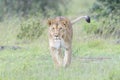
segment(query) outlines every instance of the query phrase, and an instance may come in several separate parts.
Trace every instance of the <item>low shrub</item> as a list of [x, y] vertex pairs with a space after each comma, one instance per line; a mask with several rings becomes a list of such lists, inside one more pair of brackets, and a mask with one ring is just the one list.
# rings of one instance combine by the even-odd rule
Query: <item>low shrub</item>
[[20, 31], [17, 35], [18, 40], [19, 39], [30, 40], [34, 40], [40, 37], [42, 34], [45, 28], [44, 29], [44, 25], [43, 27], [41, 22], [40, 21], [40, 20], [32, 18], [29, 19], [25, 21], [20, 24]]

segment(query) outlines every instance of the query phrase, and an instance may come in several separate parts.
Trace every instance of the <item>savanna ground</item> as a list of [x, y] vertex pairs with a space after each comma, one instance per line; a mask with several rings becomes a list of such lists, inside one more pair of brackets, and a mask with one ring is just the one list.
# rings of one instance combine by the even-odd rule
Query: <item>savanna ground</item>
[[[72, 62], [69, 68], [62, 68], [56, 69], [53, 64], [53, 62], [49, 53], [48, 45], [47, 28], [47, 26], [45, 30], [39, 39], [32, 41], [24, 41], [18, 40], [16, 37], [18, 31], [19, 33], [19, 25], [22, 21], [15, 17], [13, 17], [0, 23], [0, 73], [0, 80], [120, 80], [120, 45], [115, 43], [117, 42], [113, 39], [104, 39], [100, 37], [97, 36], [97, 37], [91, 34], [90, 35], [86, 34], [83, 30], [84, 28], [84, 24], [88, 24], [87, 23], [83, 21], [74, 25], [73, 28], [74, 29], [73, 46], [72, 51], [73, 49], [72, 58]], [[70, 7], [74, 10], [71, 10], [69, 15], [67, 16], [72, 16], [79, 15], [75, 13], [79, 13], [83, 14], [88, 8], [93, 3], [88, 0], [86, 0], [90, 2], [80, 1], [80, 3], [76, 0], [77, 1], [73, 1], [74, 5]], [[76, 5], [81, 5], [81, 9], [80, 11]], [[87, 7], [84, 5], [88, 5]], [[92, 20], [91, 23], [93, 22]]]

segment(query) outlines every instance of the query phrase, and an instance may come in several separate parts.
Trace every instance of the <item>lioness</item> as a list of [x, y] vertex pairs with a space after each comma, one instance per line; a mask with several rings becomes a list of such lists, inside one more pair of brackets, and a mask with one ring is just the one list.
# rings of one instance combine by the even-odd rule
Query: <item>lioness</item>
[[[49, 42], [50, 52], [53, 60], [56, 66], [60, 66], [67, 67], [69, 64], [70, 66], [71, 61], [71, 57], [72, 49], [71, 50], [72, 46], [72, 40], [73, 32], [72, 25], [78, 21], [82, 19], [85, 19], [89, 24], [90, 22], [90, 17], [88, 16], [83, 16], [79, 17], [74, 20], [70, 21], [68, 18], [60, 16], [61, 17], [57, 17], [53, 19], [48, 19], [49, 31], [48, 29]], [[64, 57], [62, 57], [62, 53], [64, 50]]]

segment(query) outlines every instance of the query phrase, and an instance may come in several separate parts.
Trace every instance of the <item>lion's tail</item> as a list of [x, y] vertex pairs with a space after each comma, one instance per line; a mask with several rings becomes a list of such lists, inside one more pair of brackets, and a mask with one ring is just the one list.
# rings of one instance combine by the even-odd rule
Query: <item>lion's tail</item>
[[90, 17], [88, 16], [81, 16], [71, 21], [72, 24], [74, 24], [79, 21], [79, 20], [84, 19], [89, 23], [90, 23]]

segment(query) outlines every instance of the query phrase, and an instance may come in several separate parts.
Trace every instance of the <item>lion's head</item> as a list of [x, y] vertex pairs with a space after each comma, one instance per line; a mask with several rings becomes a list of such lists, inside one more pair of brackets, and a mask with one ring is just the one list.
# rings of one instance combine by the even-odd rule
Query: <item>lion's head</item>
[[50, 37], [51, 37], [55, 40], [60, 40], [64, 38], [66, 36], [67, 32], [66, 33], [69, 23], [69, 22], [66, 18], [62, 17], [56, 17], [58, 18], [50, 19], [48, 20], [49, 30]]

